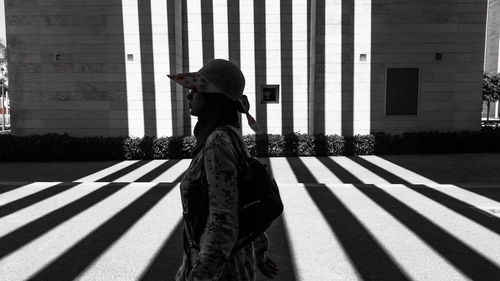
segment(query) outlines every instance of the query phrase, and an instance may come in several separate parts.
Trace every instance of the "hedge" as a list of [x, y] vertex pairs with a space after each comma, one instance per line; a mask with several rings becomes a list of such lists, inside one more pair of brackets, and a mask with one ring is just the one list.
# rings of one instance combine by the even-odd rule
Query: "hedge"
[[[318, 135], [294, 133], [281, 135], [274, 134], [262, 135], [245, 135], [243, 138], [252, 156], [263, 157], [359, 155], [380, 154], [410, 154], [433, 153], [467, 153], [500, 152], [500, 128], [486, 128], [480, 131], [474, 132], [469, 131], [457, 132], [419, 132], [405, 133], [401, 135], [392, 135], [384, 133], [375, 133], [368, 135], [358, 135], [345, 137], [337, 135]], [[145, 137], [141, 138], [119, 137], [74, 137], [67, 134], [46, 134], [26, 136], [0, 135], [0, 161], [59, 161], [112, 160], [139, 159], [173, 159], [190, 158], [197, 141], [193, 136], [183, 137]]]

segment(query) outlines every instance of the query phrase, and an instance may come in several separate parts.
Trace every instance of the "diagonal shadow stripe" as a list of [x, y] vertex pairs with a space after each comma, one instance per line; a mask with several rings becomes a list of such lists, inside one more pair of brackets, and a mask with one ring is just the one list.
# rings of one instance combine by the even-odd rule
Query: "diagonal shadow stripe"
[[435, 189], [428, 187], [424, 185], [405, 185], [405, 186], [450, 209], [467, 218], [468, 218], [498, 234], [500, 234], [500, 226], [499, 219], [495, 217], [487, 216], [482, 213], [474, 206], [450, 196]]
[[[379, 244], [376, 240], [356, 217], [324, 184], [315, 184], [311, 186], [306, 184], [306, 189], [309, 194], [324, 216], [356, 268], [364, 280], [409, 280], [408, 276], [396, 265], [392, 259]], [[298, 157], [293, 166], [287, 158], [300, 183], [301, 182], [307, 182], [313, 176], [302, 161]], [[307, 177], [300, 176], [309, 173]]]
[[363, 158], [356, 156], [353, 157], [349, 157], [349, 159], [367, 169], [386, 180], [390, 183], [393, 184], [409, 184], [411, 183], [402, 178], [376, 165], [370, 162]]
[[147, 182], [152, 181], [179, 162], [182, 160], [178, 159], [171, 159], [162, 164], [143, 176], [136, 180], [136, 182]]
[[[266, 230], [269, 238], [269, 256], [277, 263], [279, 267], [279, 271], [275, 279], [280, 280], [293, 281], [297, 280], [293, 263], [292, 262], [291, 248], [289, 242], [288, 234], [284, 224], [283, 217], [279, 217], [278, 219], [274, 221], [270, 228]], [[264, 278], [260, 272], [257, 272], [257, 281], [269, 280], [269, 278]]]
[[0, 238], [0, 259], [11, 253], [57, 226], [108, 197], [116, 192], [125, 186], [125, 182], [119, 184], [113, 183], [92, 192], [83, 197], [64, 206], [44, 216], [21, 227]]
[[80, 183], [61, 183], [54, 186], [47, 188], [35, 193], [19, 199], [6, 204], [0, 207], [0, 218], [4, 217], [17, 211], [42, 201], [48, 198], [56, 195], [72, 188]]
[[499, 234], [500, 234], [500, 225], [497, 218], [486, 216], [479, 211], [476, 207], [465, 202], [461, 201], [435, 189], [422, 185], [414, 185], [388, 171], [381, 168], [360, 157], [355, 157], [356, 159], [350, 158], [352, 160], [380, 176], [391, 183], [403, 183], [407, 187], [444, 206], [454, 211]]
[[16, 182], [14, 183], [4, 183], [0, 184], [0, 194], [8, 192], [24, 186], [30, 183], [28, 182]]
[[178, 178], [174, 180], [173, 183], [174, 184], [176, 184], [182, 181], [182, 179], [183, 179], [186, 172], [185, 170], [184, 172], [177, 177]]
[[392, 183], [403, 183], [407, 187], [442, 205], [443, 205], [452, 210], [499, 234], [500, 234], [500, 225], [497, 218], [486, 216], [479, 211], [476, 207], [467, 203], [457, 199], [435, 189], [428, 187], [425, 185], [414, 185], [384, 169], [360, 157], [350, 158], [357, 163], [368, 169]]
[[471, 248], [437, 225], [404, 204], [383, 190], [373, 185], [355, 186], [359, 190], [376, 203], [400, 222], [411, 230], [419, 237], [459, 269], [473, 280], [492, 280], [496, 277], [500, 276], [500, 269], [494, 264]]
[[472, 188], [467, 188], [467, 184], [463, 184], [463, 187], [461, 184], [460, 187], [465, 189], [469, 191], [480, 195], [486, 197], [495, 201], [500, 202], [500, 193], [498, 188], [496, 186], [495, 188], [487, 187], [482, 188], [477, 186], [475, 186]]
[[297, 157], [286, 157], [286, 158], [294, 173], [300, 183], [318, 183], [318, 181], [312, 174], [303, 162]]
[[149, 162], [150, 161], [144, 160], [140, 160], [133, 164], [126, 167], [103, 178], [96, 181], [97, 182], [111, 182], [125, 175], [142, 166]]
[[140, 197], [126, 207], [67, 251], [45, 268], [28, 280], [54, 280], [55, 275], [60, 280], [72, 280], [85, 270], [88, 266], [117, 240], [131, 227], [148, 211], [166, 195], [174, 186], [173, 184], [158, 184], [149, 190]]
[[349, 209], [323, 184], [316, 184], [313, 186], [306, 186], [307, 191], [324, 216], [352, 262], [361, 276], [363, 280], [410, 280], [408, 276], [395, 264], [393, 260], [384, 250], [377, 241]]
[[351, 183], [362, 184], [361, 180], [348, 171], [343, 167], [334, 161], [329, 157], [315, 157], [325, 166], [338, 178], [344, 183]]
[[170, 280], [174, 280], [175, 275], [182, 262], [183, 254], [183, 219], [177, 225], [172, 233], [140, 279], [142, 281]]

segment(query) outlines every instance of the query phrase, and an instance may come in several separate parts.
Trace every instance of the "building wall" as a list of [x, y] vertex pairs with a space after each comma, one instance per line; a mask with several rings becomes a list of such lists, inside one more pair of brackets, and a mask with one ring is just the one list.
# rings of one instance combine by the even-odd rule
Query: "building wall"
[[488, 9], [488, 18], [486, 34], [485, 59], [485, 63], [484, 70], [487, 72], [500, 72], [500, 12], [500, 0], [489, 0]]
[[[197, 120], [189, 116], [184, 98], [185, 90], [169, 81], [166, 74], [184, 71], [195, 71], [212, 58], [227, 58], [240, 65], [247, 82], [245, 92], [251, 103], [251, 112], [268, 133], [304, 132], [348, 135], [382, 131], [397, 133], [420, 130], [479, 130], [481, 106], [478, 98], [484, 61], [486, 0], [403, 1], [396, 3], [389, 0], [283, 0], [279, 1], [207, 0], [165, 0], [36, 1], [5, 0], [6, 12], [13, 133], [19, 135], [53, 132], [77, 135], [158, 135], [190, 135]], [[418, 114], [414, 116], [385, 116], [385, 93], [386, 71], [387, 67], [415, 67], [420, 69]], [[267, 84], [280, 85], [279, 104], [260, 104], [261, 87]], [[243, 117], [243, 133], [252, 133]], [[55, 62], [55, 55], [62, 55], [62, 62]], [[437, 52], [442, 54], [442, 60], [434, 59]]]
[[[408, 1], [398, 4], [385, 0], [373, 0], [372, 27], [372, 130], [398, 132], [419, 130], [477, 130], [480, 126], [481, 103], [480, 99], [482, 75], [482, 58], [484, 50], [484, 38], [486, 1]], [[420, 69], [418, 116], [385, 116], [385, 71], [386, 67], [416, 67]], [[442, 53], [442, 60], [436, 60], [436, 53]]]

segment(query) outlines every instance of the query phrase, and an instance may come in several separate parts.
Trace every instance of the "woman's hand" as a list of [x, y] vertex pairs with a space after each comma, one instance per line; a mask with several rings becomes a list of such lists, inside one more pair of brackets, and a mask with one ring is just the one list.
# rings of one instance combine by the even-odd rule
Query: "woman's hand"
[[257, 264], [257, 266], [262, 273], [262, 274], [266, 276], [266, 277], [273, 278], [277, 275], [278, 271], [278, 266], [275, 261], [274, 261], [269, 257], [267, 257], [267, 258], [264, 262], [260, 263]]

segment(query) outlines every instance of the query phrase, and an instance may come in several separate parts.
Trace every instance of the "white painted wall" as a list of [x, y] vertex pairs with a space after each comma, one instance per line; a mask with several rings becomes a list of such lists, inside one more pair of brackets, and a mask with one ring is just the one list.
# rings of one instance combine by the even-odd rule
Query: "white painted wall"
[[[138, 5], [137, 0], [122, 0], [122, 6], [123, 18], [124, 46], [125, 52], [124, 56], [126, 71], [127, 104], [128, 116], [128, 124], [129, 136], [139, 137], [143, 137], [145, 133], [144, 124], [143, 94], [141, 56], [138, 9]], [[128, 59], [128, 54], [133, 55], [133, 60]]]

